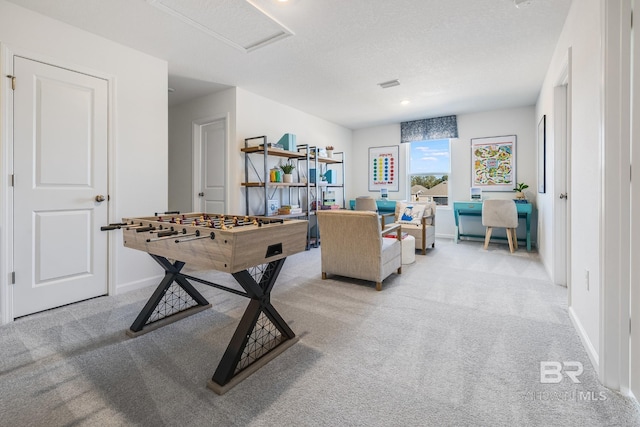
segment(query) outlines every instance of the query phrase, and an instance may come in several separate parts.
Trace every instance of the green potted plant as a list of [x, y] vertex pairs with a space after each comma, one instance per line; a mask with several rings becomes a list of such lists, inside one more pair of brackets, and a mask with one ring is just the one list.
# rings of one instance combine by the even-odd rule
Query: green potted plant
[[292, 173], [295, 168], [294, 164], [290, 162], [287, 162], [287, 163], [280, 165], [280, 169], [283, 171], [284, 175], [283, 182], [288, 183], [289, 183], [293, 182], [293, 178]]
[[524, 190], [528, 188], [529, 187], [527, 184], [523, 183], [517, 183], [516, 188], [515, 186], [514, 190], [516, 193], [516, 198], [520, 200], [524, 200], [526, 198], [524, 192]]

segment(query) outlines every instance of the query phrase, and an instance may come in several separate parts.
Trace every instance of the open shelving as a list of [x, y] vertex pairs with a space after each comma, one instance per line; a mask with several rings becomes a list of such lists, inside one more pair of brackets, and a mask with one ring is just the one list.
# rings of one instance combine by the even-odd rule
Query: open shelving
[[[296, 152], [273, 147], [268, 144], [266, 136], [259, 136], [245, 139], [244, 148], [240, 149], [244, 153], [245, 167], [245, 179], [241, 184], [245, 189], [245, 213], [250, 216], [250, 201], [257, 189], [262, 189], [264, 211], [253, 213], [259, 215], [267, 215], [269, 211], [269, 201], [277, 199], [281, 207], [285, 198], [283, 192], [287, 192], [287, 204], [298, 204], [302, 209], [302, 213], [283, 215], [270, 215], [271, 217], [286, 218], [299, 218], [303, 217], [308, 220], [307, 247], [317, 247], [319, 240], [319, 236], [315, 214], [317, 210], [321, 209], [324, 191], [337, 190], [341, 191], [341, 198], [335, 200], [341, 208], [345, 208], [344, 179], [344, 152], [334, 153], [334, 158], [320, 156], [321, 150], [317, 147], [302, 144], [296, 147]], [[286, 183], [282, 182], [271, 182], [269, 172], [278, 158], [295, 161], [297, 182]], [[311, 174], [312, 169], [316, 171], [323, 170], [332, 170], [336, 177], [336, 181], [331, 183], [323, 183], [317, 178], [312, 183]]]

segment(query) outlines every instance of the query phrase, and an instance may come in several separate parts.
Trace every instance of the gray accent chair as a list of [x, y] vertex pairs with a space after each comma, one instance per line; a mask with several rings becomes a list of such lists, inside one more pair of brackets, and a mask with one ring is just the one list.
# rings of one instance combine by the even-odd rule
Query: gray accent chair
[[377, 212], [378, 210], [376, 202], [374, 198], [370, 196], [360, 196], [355, 199], [355, 211], [370, 211]]
[[321, 237], [321, 258], [322, 280], [326, 279], [328, 274], [331, 274], [376, 282], [376, 290], [381, 291], [383, 280], [394, 272], [401, 275], [402, 249], [400, 225], [395, 225], [385, 228], [384, 234], [396, 233], [394, 238], [383, 237], [381, 225], [376, 212], [367, 211], [335, 210], [317, 211], [319, 229]]
[[498, 200], [490, 199], [483, 201], [482, 208], [482, 223], [486, 228], [484, 248], [486, 250], [490, 240], [493, 228], [505, 228], [511, 254], [518, 246], [516, 232], [518, 225], [518, 216], [516, 204], [513, 200]]

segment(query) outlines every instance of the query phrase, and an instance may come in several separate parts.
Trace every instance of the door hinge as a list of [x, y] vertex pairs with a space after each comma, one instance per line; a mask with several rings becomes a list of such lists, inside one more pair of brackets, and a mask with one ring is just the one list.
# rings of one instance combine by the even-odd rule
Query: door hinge
[[15, 183], [14, 173], [13, 175], [12, 173], [10, 177], [11, 183], [11, 187], [14, 187]]
[[16, 86], [16, 77], [11, 75], [7, 75], [6, 77], [10, 79], [11, 79], [11, 84], [12, 90], [15, 90]]
[[15, 284], [15, 271], [11, 273], [11, 284]]

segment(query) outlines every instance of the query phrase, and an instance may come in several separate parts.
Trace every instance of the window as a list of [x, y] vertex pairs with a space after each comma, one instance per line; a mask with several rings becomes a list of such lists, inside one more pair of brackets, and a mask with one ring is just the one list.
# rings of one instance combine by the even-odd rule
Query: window
[[418, 199], [423, 200], [434, 201], [437, 205], [448, 206], [449, 191], [448, 190], [448, 182], [450, 174], [450, 139], [441, 139], [439, 140], [431, 140], [411, 142], [410, 147], [409, 172], [409, 180], [411, 184], [411, 192], [412, 200]]

